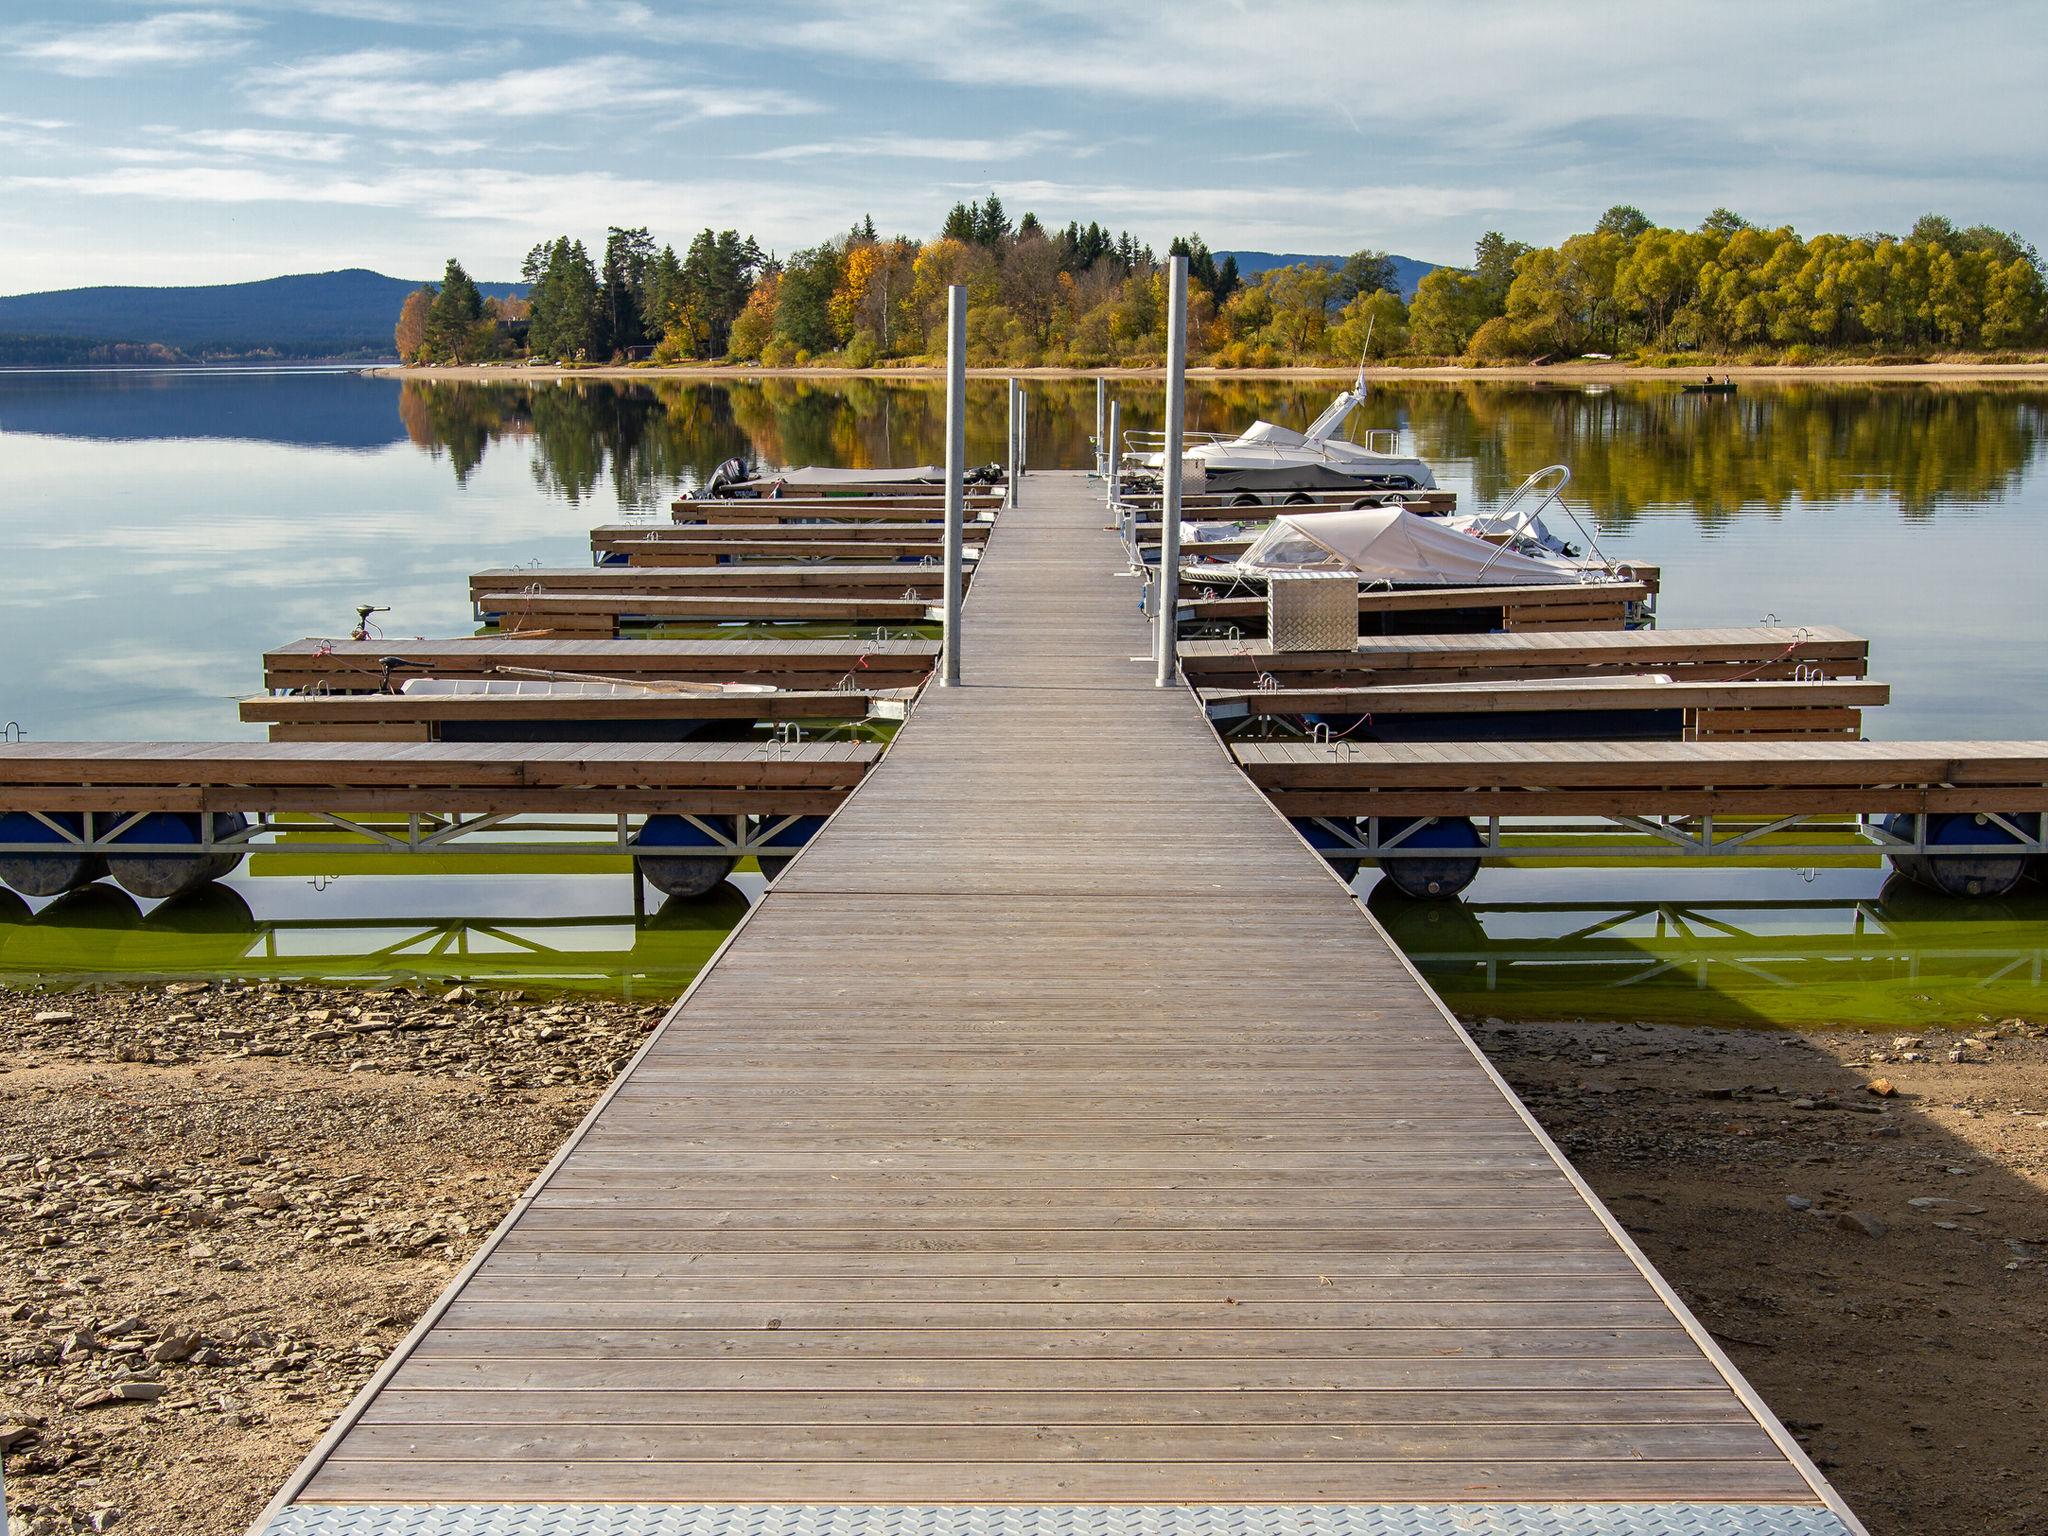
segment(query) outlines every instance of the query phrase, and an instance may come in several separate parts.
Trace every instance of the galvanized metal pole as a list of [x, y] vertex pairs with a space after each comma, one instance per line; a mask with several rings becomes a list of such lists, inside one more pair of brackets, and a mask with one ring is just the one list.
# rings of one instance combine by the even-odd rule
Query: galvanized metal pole
[[1095, 428], [1096, 474], [1107, 473], [1104, 458], [1107, 446], [1104, 435], [1106, 394], [1106, 380], [1098, 375], [1096, 383]]
[[1019, 412], [1020, 390], [1018, 382], [1013, 376], [1007, 382], [1007, 402], [1008, 410], [1006, 452], [1006, 483], [1005, 506], [1010, 509], [1019, 505]]
[[961, 285], [951, 285], [948, 292], [945, 494], [943, 547], [944, 569], [944, 621], [940, 685], [957, 686], [961, 676], [961, 620], [963, 577], [963, 520], [965, 453], [966, 289]]
[[1157, 594], [1157, 687], [1172, 686], [1177, 674], [1178, 564], [1180, 553], [1187, 285], [1188, 260], [1178, 255], [1169, 259], [1169, 287], [1165, 419], [1165, 437], [1162, 461], [1162, 523]]
[[1120, 403], [1112, 400], [1108, 406], [1108, 424], [1109, 440], [1112, 445], [1105, 468], [1108, 500], [1113, 508], [1120, 499], [1120, 478], [1118, 458], [1113, 446], [1119, 436]]

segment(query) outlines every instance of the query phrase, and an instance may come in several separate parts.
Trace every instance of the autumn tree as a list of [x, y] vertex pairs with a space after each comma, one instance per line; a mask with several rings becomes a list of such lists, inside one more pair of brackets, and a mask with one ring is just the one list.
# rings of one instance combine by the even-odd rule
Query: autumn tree
[[429, 310], [436, 293], [431, 285], [423, 285], [407, 294], [394, 330], [394, 344], [400, 361], [409, 363], [418, 359], [426, 337]]

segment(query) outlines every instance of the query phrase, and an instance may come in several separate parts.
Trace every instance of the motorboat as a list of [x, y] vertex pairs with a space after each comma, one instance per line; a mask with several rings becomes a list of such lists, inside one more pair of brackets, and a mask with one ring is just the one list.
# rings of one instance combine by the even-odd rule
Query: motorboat
[[1394, 587], [1574, 584], [1625, 579], [1602, 563], [1530, 548], [1516, 548], [1474, 532], [1450, 527], [1445, 519], [1421, 516], [1393, 505], [1278, 515], [1238, 558], [1228, 561], [1184, 561], [1182, 582], [1209, 588], [1261, 589], [1274, 575], [1317, 573], [1354, 576], [1361, 584]]
[[[886, 491], [937, 492], [945, 488], [945, 466], [931, 465], [879, 468], [855, 468], [804, 466], [770, 471], [751, 466], [742, 458], [731, 458], [718, 465], [699, 494], [709, 499], [804, 497], [861, 494]], [[962, 479], [968, 486], [998, 484], [1004, 476], [1000, 465], [967, 468]]]
[[[1389, 430], [1369, 433], [1365, 446], [1338, 437], [1347, 419], [1366, 397], [1363, 368], [1353, 386], [1340, 392], [1307, 429], [1298, 431], [1261, 419], [1233, 438], [1214, 434], [1188, 434], [1183, 446], [1184, 492], [1236, 494], [1249, 505], [1272, 493], [1338, 490], [1372, 491], [1436, 489], [1433, 469], [1420, 458], [1395, 451], [1396, 434]], [[1166, 467], [1160, 434], [1132, 435], [1138, 469], [1158, 474]]]
[[[1533, 474], [1494, 508], [1471, 514], [1417, 514], [1396, 506], [1409, 520], [1503, 549], [1519, 561], [1485, 560], [1489, 573], [1505, 570], [1522, 572], [1514, 581], [1540, 580], [1518, 561], [1555, 562], [1563, 580], [1581, 580], [1585, 571], [1628, 570], [1601, 559], [1590, 535], [1562, 497], [1572, 475], [1565, 465], [1551, 465]], [[1217, 579], [1258, 579], [1258, 570], [1247, 566], [1273, 524], [1248, 522], [1201, 521], [1184, 524], [1182, 550], [1189, 577], [1213, 585]], [[1285, 515], [1301, 527], [1327, 529], [1338, 539], [1353, 537], [1318, 519], [1382, 508], [1307, 509]], [[1238, 543], [1254, 541], [1237, 561], [1204, 560], [1204, 544]], [[1470, 543], [1447, 544], [1428, 534], [1416, 534], [1416, 550], [1439, 550], [1436, 559], [1445, 559], [1449, 550], [1470, 554]], [[1560, 514], [1585, 541], [1583, 546], [1559, 535], [1543, 521], [1546, 510]], [[1394, 585], [1426, 584], [1430, 578], [1411, 579], [1361, 576], [1364, 580], [1391, 579]], [[1373, 544], [1383, 564], [1393, 555], [1396, 543]], [[1431, 556], [1410, 551], [1408, 558], [1420, 559], [1425, 570]], [[1391, 529], [1408, 526], [1397, 519], [1382, 519]], [[1486, 582], [1505, 579], [1490, 573]], [[1595, 558], [1584, 558], [1590, 547]]]

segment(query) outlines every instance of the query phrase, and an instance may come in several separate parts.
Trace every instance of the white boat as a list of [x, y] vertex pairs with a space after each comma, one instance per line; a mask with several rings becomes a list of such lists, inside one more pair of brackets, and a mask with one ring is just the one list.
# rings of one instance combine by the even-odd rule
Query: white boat
[[[1264, 493], [1319, 490], [1435, 490], [1434, 470], [1422, 459], [1392, 451], [1396, 435], [1391, 431], [1372, 432], [1365, 447], [1337, 436], [1366, 394], [1363, 369], [1352, 387], [1341, 392], [1305, 431], [1297, 431], [1261, 419], [1232, 439], [1216, 434], [1188, 434], [1184, 442], [1183, 483], [1185, 492], [1241, 493], [1249, 502]], [[1164, 469], [1163, 447], [1153, 448], [1160, 434], [1132, 435], [1140, 468], [1157, 473]]]
[[1353, 576], [1362, 584], [1392, 587], [1582, 584], [1628, 579], [1626, 573], [1601, 561], [1563, 555], [1529, 543], [1520, 548], [1482, 533], [1451, 526], [1448, 518], [1420, 516], [1395, 506], [1287, 513], [1276, 517], [1239, 558], [1225, 562], [1189, 561], [1182, 566], [1182, 581], [1207, 588], [1261, 588], [1276, 573], [1324, 573]]

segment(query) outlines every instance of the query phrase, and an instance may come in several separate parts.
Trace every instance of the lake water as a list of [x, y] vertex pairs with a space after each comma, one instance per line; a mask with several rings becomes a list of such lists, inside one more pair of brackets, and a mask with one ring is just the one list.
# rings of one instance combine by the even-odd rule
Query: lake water
[[[436, 636], [468, 630], [467, 573], [491, 565], [587, 563], [590, 525], [658, 510], [729, 455], [776, 464], [906, 465], [942, 456], [942, 399], [933, 384], [835, 380], [631, 385], [403, 384], [347, 371], [0, 374], [0, 511], [12, 582], [0, 615], [0, 717], [37, 739], [249, 737], [233, 702], [260, 687], [259, 653], [284, 639], [346, 634], [358, 603], [376, 603], [387, 635]], [[1605, 386], [1400, 382], [1377, 386], [1351, 428], [1392, 427], [1469, 506], [1489, 503], [1546, 463], [1570, 464], [1573, 500], [1609, 555], [1663, 565], [1662, 625], [1836, 623], [1866, 634], [1895, 701], [1867, 718], [1869, 735], [1890, 738], [2048, 736], [2040, 679], [2041, 573], [2048, 564], [2048, 387], [1748, 383], [1733, 400], [1682, 396], [1669, 382]], [[1432, 912], [1378, 907], [1454, 1005], [1475, 1012], [1886, 1023], [2031, 1010], [2041, 984], [2041, 899], [1959, 909], [1916, 899], [1871, 869], [1487, 871], [1461, 906]], [[144, 914], [117, 891], [86, 892], [40, 910], [0, 894], [0, 976], [244, 970], [269, 974], [522, 975], [539, 983], [672, 989], [686, 979], [760, 880], [742, 875], [730, 903], [634, 923], [623, 875], [325, 873], [260, 859], [209, 901]], [[1193, 383], [1190, 425], [1232, 431], [1258, 416], [1301, 426], [1328, 401], [1329, 384]], [[1093, 382], [1034, 382], [1034, 466], [1084, 466], [1094, 419]], [[971, 383], [970, 458], [1000, 456], [1003, 384]], [[1157, 385], [1116, 384], [1127, 427], [1159, 426]]]

